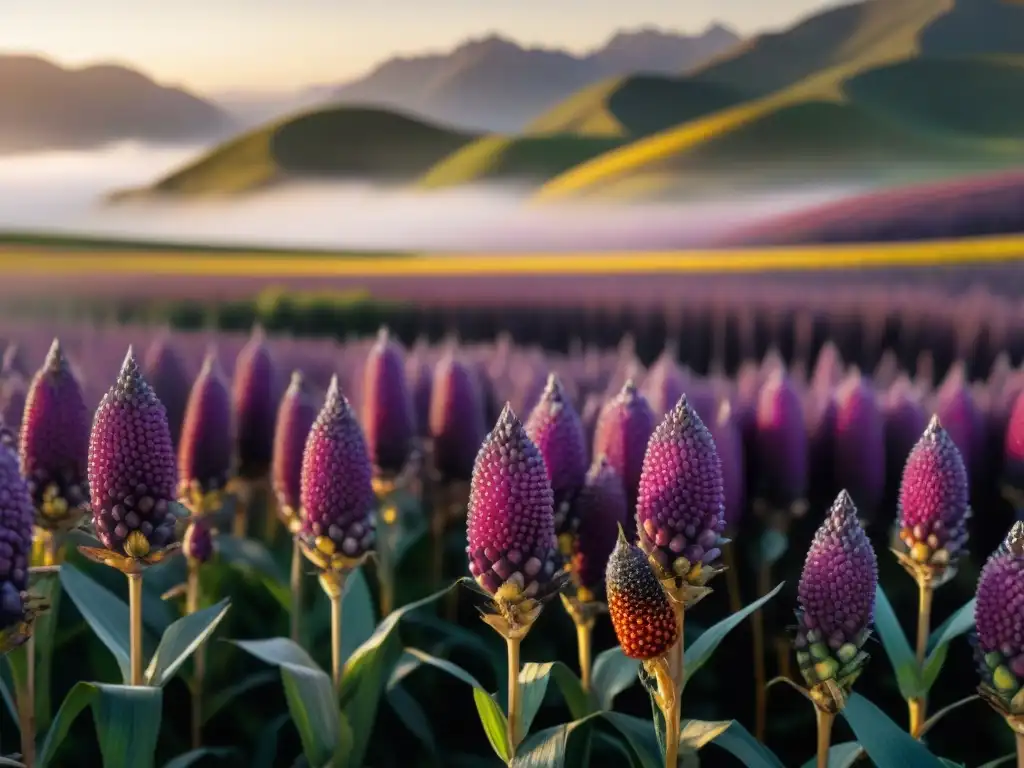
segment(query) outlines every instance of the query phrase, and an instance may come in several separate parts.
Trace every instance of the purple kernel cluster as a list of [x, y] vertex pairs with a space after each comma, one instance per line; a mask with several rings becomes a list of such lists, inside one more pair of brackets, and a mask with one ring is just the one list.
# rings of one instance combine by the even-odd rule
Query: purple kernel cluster
[[652, 433], [644, 458], [636, 510], [638, 531], [644, 549], [652, 554], [662, 568], [671, 574], [680, 558], [685, 558], [687, 570], [696, 564], [711, 565], [722, 555], [719, 543], [725, 524], [722, 468], [713, 438], [684, 395]]
[[142, 375], [130, 348], [115, 383], [104, 396], [96, 413], [90, 437], [88, 455], [88, 477], [94, 526], [106, 549], [125, 555], [125, 543], [131, 534], [138, 532], [146, 539], [147, 549], [160, 550], [173, 542], [176, 517], [170, 505], [176, 496], [177, 476], [175, 457], [164, 407]]
[[559, 557], [554, 527], [553, 494], [541, 454], [507, 403], [495, 426], [480, 449], [473, 469], [468, 510], [468, 555], [470, 571], [482, 588], [493, 595], [506, 582], [516, 583], [527, 597], [540, 595], [554, 576]]

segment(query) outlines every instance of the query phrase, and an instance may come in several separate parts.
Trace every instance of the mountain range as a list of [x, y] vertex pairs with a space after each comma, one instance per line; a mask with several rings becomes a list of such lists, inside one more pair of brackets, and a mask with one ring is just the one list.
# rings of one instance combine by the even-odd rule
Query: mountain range
[[633, 72], [682, 72], [728, 49], [739, 41], [737, 34], [717, 24], [698, 35], [690, 36], [650, 28], [617, 33], [605, 46], [579, 57], [562, 50], [529, 49], [496, 34], [467, 42], [446, 53], [390, 58], [359, 79], [341, 84], [324, 84], [283, 93], [233, 92], [205, 97], [159, 84], [127, 66], [104, 64], [68, 69], [38, 56], [0, 54], [0, 153], [60, 148], [86, 148], [122, 140], [190, 143], [220, 139], [234, 131], [327, 103], [393, 108], [444, 124], [472, 130], [516, 130], [578, 89], [606, 77]]
[[116, 140], [137, 140], [151, 142], [192, 143], [223, 138], [239, 128], [238, 122], [218, 106], [184, 90], [161, 85], [135, 70], [124, 66], [105, 64], [76, 68], [65, 68], [38, 56], [0, 54], [0, 153], [54, 149], [75, 149], [90, 148]]
[[440, 123], [484, 131], [519, 131], [530, 121], [580, 89], [606, 78], [631, 74], [683, 74], [738, 45], [740, 36], [718, 23], [693, 36], [649, 28], [617, 33], [603, 46], [582, 56], [556, 49], [526, 48], [497, 34], [466, 42], [448, 53], [391, 58], [363, 77], [334, 90], [330, 100], [344, 104], [397, 108]]

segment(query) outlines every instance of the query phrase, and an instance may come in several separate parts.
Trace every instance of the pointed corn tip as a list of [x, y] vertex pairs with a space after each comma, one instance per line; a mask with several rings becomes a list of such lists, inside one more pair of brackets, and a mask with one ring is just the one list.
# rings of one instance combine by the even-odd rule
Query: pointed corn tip
[[60, 370], [64, 365], [66, 361], [64, 355], [59, 339], [55, 337], [52, 342], [44, 362], [44, 369], [51, 371]]

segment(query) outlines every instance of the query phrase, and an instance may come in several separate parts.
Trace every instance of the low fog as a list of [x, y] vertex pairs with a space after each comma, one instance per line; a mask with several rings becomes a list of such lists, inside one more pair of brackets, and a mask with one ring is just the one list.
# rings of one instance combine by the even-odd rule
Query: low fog
[[696, 202], [651, 204], [626, 208], [603, 205], [533, 207], [524, 204], [524, 191], [489, 187], [424, 193], [380, 189], [368, 184], [342, 183], [307, 184], [229, 201], [210, 201], [104, 204], [103, 196], [114, 190], [145, 185], [192, 159], [202, 148], [155, 148], [135, 144], [88, 152], [58, 152], [0, 157], [0, 231], [45, 232], [196, 243], [299, 248], [409, 250], [576, 250], [657, 249], [699, 245], [755, 221], [840, 197], [855, 191], [853, 187], [836, 187]]

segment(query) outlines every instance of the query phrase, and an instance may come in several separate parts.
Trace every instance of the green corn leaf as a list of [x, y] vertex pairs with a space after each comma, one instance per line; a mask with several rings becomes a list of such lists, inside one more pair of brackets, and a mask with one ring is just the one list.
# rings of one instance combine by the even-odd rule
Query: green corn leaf
[[522, 707], [522, 731], [524, 735], [529, 733], [531, 725], [543, 702], [548, 688], [548, 680], [554, 679], [574, 720], [579, 720], [591, 713], [590, 698], [583, 689], [580, 679], [562, 662], [550, 662], [546, 663], [523, 663], [519, 678], [521, 687]]
[[398, 631], [398, 627], [405, 617], [435, 602], [456, 586], [457, 582], [448, 587], [426, 597], [403, 606], [387, 616], [368, 639], [355, 650], [345, 664], [340, 695], [340, 702], [352, 734], [351, 748], [347, 752], [345, 765], [354, 768], [362, 767], [380, 700], [383, 696], [392, 671], [402, 654], [402, 646]]
[[1009, 754], [995, 760], [988, 762], [978, 768], [999, 768], [1003, 766], [1011, 764], [1016, 759], [1017, 755], [1015, 754]]
[[79, 682], [71, 689], [57, 713], [37, 757], [36, 766], [42, 768], [52, 764], [58, 750], [76, 719], [86, 707], [91, 707], [104, 768], [153, 768], [162, 714], [162, 689], [146, 686], [129, 686]]
[[215, 758], [226, 759], [237, 753], [237, 750], [230, 748], [199, 748], [183, 754], [176, 757], [164, 765], [163, 768], [188, 768], [200, 760], [207, 758]]
[[238, 647], [265, 662], [279, 668], [291, 718], [299, 734], [305, 757], [312, 766], [323, 766], [333, 758], [341, 745], [341, 736], [337, 705], [331, 677], [319, 667], [300, 646], [286, 638], [273, 638], [267, 640], [233, 641]]
[[759, 742], [737, 721], [732, 721], [729, 728], [717, 735], [713, 742], [715, 746], [725, 750], [738, 759], [745, 768], [784, 768], [782, 762], [765, 746]]
[[[828, 768], [852, 768], [860, 759], [863, 755], [863, 750], [857, 742], [846, 742], [832, 746], [829, 751], [828, 764]], [[817, 761], [816, 756], [804, 764], [802, 768], [816, 768]]]
[[47, 600], [49, 608], [36, 618], [33, 627], [33, 635], [36, 647], [35, 712], [37, 733], [43, 733], [49, 726], [52, 715], [51, 689], [52, 665], [61, 594], [60, 582], [56, 574], [48, 574], [43, 577], [34, 579], [31, 592]]
[[26, 766], [22, 763], [9, 758], [4, 757], [0, 757], [0, 767], [9, 768], [26, 768]]
[[613, 707], [616, 696], [637, 682], [640, 664], [639, 660], [629, 658], [625, 656], [620, 646], [616, 646], [599, 654], [595, 660], [592, 671], [592, 690], [597, 699], [600, 709], [610, 711]]
[[214, 605], [183, 617], [172, 624], [163, 635], [146, 671], [145, 676], [147, 684], [161, 686], [171, 679], [179, 668], [196, 649], [212, 634], [228, 612], [230, 602], [227, 598]]
[[906, 768], [941, 768], [942, 764], [923, 744], [913, 738], [872, 703], [859, 694], [852, 693], [842, 711], [856, 738], [870, 759], [878, 765]]
[[603, 718], [622, 738], [632, 753], [635, 763], [642, 768], [662, 768], [665, 761], [652, 720], [640, 718], [616, 712], [607, 711], [602, 713]]
[[277, 761], [278, 743], [281, 729], [285, 727], [291, 720], [290, 714], [285, 713], [272, 720], [262, 731], [253, 749], [251, 761], [252, 768], [274, 768], [275, 765], [280, 765]]
[[287, 585], [287, 578], [268, 549], [259, 541], [247, 538], [240, 539], [230, 534], [218, 533], [216, 547], [217, 557], [220, 561], [251, 575], [260, 581], [285, 611], [290, 610], [291, 593]]
[[400, 683], [389, 683], [386, 695], [388, 703], [404, 726], [415, 736], [426, 749], [430, 756], [436, 758], [438, 751], [432, 728], [428, 718], [422, 706], [405, 689]]
[[600, 713], [595, 713], [584, 718], [565, 724], [546, 729], [524, 740], [510, 764], [510, 768], [582, 768], [588, 764], [589, 738], [595, 718], [600, 717]]
[[[418, 649], [410, 648], [404, 652], [407, 656], [415, 659], [421, 664], [444, 672], [469, 686], [472, 690], [480, 721], [496, 755], [507, 763], [512, 755], [507, 736], [507, 719], [501, 708], [482, 685], [469, 673], [460, 667], [449, 661], [432, 656]], [[524, 729], [525, 730], [527, 701], [524, 696], [523, 705]], [[547, 677], [545, 676], [542, 683], [546, 687]], [[540, 687], [535, 685], [534, 692]], [[535, 706], [539, 709], [539, 701]], [[543, 699], [543, 690], [540, 695]]]
[[772, 565], [778, 562], [785, 554], [789, 546], [789, 540], [786, 534], [774, 528], [769, 528], [761, 535], [758, 545], [759, 563], [763, 565]]
[[767, 594], [746, 606], [741, 610], [714, 625], [701, 634], [685, 651], [684, 660], [685, 673], [684, 686], [710, 659], [717, 648], [727, 635], [750, 615], [760, 608], [780, 592], [785, 582], [781, 582]]
[[240, 696], [252, 690], [279, 680], [279, 673], [273, 670], [264, 670], [251, 674], [242, 680], [215, 693], [205, 702], [202, 711], [204, 725], [212, 720], [228, 705]]
[[880, 583], [876, 588], [875, 619], [875, 628], [895, 673], [900, 692], [905, 700], [917, 698], [926, 693], [915, 655], [902, 629], [891, 605]]
[[60, 568], [60, 581], [64, 590], [95, 634], [114, 656], [125, 682], [130, 680], [129, 610], [127, 604], [73, 566], [65, 563]]
[[[349, 575], [345, 580], [342, 608], [343, 623], [342, 640], [342, 663], [346, 662], [356, 650], [372, 636], [376, 627], [377, 618], [372, 596], [362, 568]], [[317, 602], [310, 616], [308, 627], [309, 637], [326, 645], [329, 641], [331, 629], [329, 604], [325, 595], [318, 589]]]

